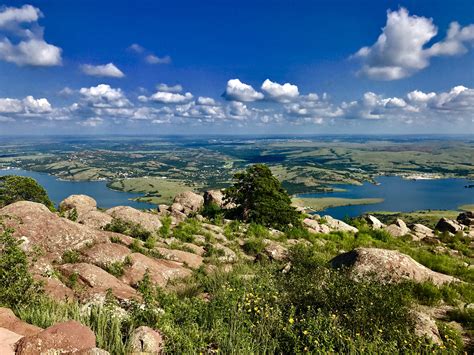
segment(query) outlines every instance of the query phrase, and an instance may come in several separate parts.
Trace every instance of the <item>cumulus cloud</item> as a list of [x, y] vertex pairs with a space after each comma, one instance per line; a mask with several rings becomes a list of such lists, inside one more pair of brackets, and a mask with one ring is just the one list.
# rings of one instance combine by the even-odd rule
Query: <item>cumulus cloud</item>
[[467, 51], [466, 44], [474, 42], [474, 24], [462, 28], [456, 21], [451, 24], [445, 39], [428, 48], [424, 47], [437, 35], [438, 31], [431, 18], [412, 15], [405, 8], [401, 8], [397, 11], [388, 11], [386, 24], [376, 42], [371, 47], [363, 47], [352, 57], [360, 59], [363, 65], [358, 73], [371, 79], [380, 80], [395, 80], [407, 77], [429, 66], [431, 57], [436, 56], [449, 56], [461, 54]]
[[178, 104], [187, 102], [193, 99], [193, 95], [192, 94], [188, 92], [183, 95], [178, 93], [166, 92], [158, 91], [149, 98], [149, 100], [156, 102], [170, 104]]
[[213, 106], [215, 106], [216, 105], [216, 101], [212, 98], [208, 97], [198, 97], [197, 101], [196, 101], [198, 105]]
[[299, 95], [299, 91], [297, 86], [289, 83], [281, 84], [273, 82], [268, 79], [266, 79], [261, 86], [261, 90], [265, 93], [265, 97], [268, 99], [280, 102], [288, 102], [298, 97]]
[[[29, 5], [25, 5], [19, 8], [11, 7], [5, 7], [0, 10], [0, 60], [13, 63], [19, 66], [52, 66], [61, 65], [62, 61], [61, 52], [61, 48], [48, 43], [44, 40], [43, 29], [39, 26], [37, 22], [43, 15], [39, 9]], [[12, 42], [12, 37], [18, 38], [18, 42]]]
[[32, 96], [28, 96], [21, 100], [20, 99], [6, 98], [0, 98], [0, 114], [9, 116], [10, 120], [13, 120], [14, 118], [31, 117], [39, 117], [53, 112], [52, 106], [46, 98], [42, 98], [36, 99]]
[[243, 83], [238, 79], [232, 79], [227, 82], [227, 86], [223, 96], [228, 100], [235, 101], [247, 102], [251, 102], [263, 99], [264, 97], [263, 93], [258, 92], [250, 85]]
[[96, 127], [102, 124], [104, 121], [102, 118], [98, 117], [92, 117], [92, 118], [85, 119], [87, 120], [76, 122], [80, 125], [84, 127]]
[[169, 92], [174, 92], [174, 93], [178, 92], [178, 93], [183, 91], [183, 87], [182, 86], [178, 84], [171, 86], [168, 85], [164, 83], [161, 83], [156, 86], [156, 87], [158, 91]]
[[155, 55], [151, 54], [145, 57], [145, 61], [149, 64], [167, 64], [171, 63], [171, 56], [159, 57]]
[[136, 43], [134, 43], [128, 47], [128, 50], [132, 52], [139, 53], [143, 53], [145, 51], [144, 47]]
[[94, 87], [86, 88], [82, 88], [78, 91], [82, 96], [84, 102], [96, 108], [121, 108], [131, 106], [130, 101], [126, 97], [121, 89], [117, 88], [113, 88], [109, 85], [105, 84], [101, 84]]
[[112, 63], [107, 63], [109, 64], [101, 65], [93, 65], [87, 64], [81, 65], [81, 70], [86, 74], [92, 76], [103, 77], [122, 78], [126, 75], [123, 72]]

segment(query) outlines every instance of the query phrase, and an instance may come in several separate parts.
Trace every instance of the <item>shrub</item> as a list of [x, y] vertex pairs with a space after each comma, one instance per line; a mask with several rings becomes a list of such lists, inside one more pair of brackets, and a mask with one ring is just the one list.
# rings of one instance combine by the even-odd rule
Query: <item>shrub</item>
[[29, 264], [26, 253], [20, 248], [21, 242], [13, 237], [11, 230], [7, 230], [0, 234], [0, 305], [8, 307], [20, 306], [24, 304], [28, 304], [34, 301], [37, 296], [42, 292], [41, 284], [35, 281], [29, 272]]
[[170, 236], [171, 232], [171, 225], [172, 221], [170, 216], [165, 216], [161, 219], [162, 225], [159, 230], [159, 235], [164, 238], [168, 238]]
[[12, 175], [0, 176], [0, 208], [12, 203], [25, 200], [33, 202], [42, 203], [52, 211], [55, 210], [54, 204], [51, 202], [45, 189], [32, 178]]
[[230, 210], [230, 213], [239, 219], [248, 222], [252, 222], [279, 229], [285, 229], [292, 225], [298, 225], [300, 222], [300, 214], [291, 204], [291, 199], [277, 178], [273, 176], [271, 171], [266, 165], [260, 164], [249, 166], [246, 171], [235, 174], [234, 179], [236, 180], [234, 185], [224, 190], [225, 202], [235, 204], [236, 207]]
[[221, 218], [224, 213], [224, 212], [220, 206], [215, 203], [210, 203], [204, 205], [200, 212], [202, 216], [203, 216], [211, 220], [213, 220]]
[[79, 262], [80, 258], [80, 255], [78, 251], [74, 250], [68, 250], [63, 253], [62, 258], [61, 258], [64, 263], [75, 263]]
[[201, 225], [199, 221], [193, 218], [189, 218], [182, 222], [173, 229], [173, 236], [177, 239], [183, 242], [194, 242], [194, 235], [201, 233]]
[[264, 250], [265, 246], [265, 244], [261, 238], [252, 237], [252, 238], [247, 239], [242, 247], [245, 252], [250, 255], [255, 255], [259, 254]]
[[143, 228], [140, 224], [122, 220], [118, 218], [114, 218], [111, 223], [107, 224], [104, 228], [104, 230], [123, 234], [145, 241], [151, 236], [151, 232]]

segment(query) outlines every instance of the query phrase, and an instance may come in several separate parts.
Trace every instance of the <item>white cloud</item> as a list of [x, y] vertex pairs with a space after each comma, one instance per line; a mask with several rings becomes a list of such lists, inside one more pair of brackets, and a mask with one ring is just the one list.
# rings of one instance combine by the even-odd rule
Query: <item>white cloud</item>
[[137, 53], [143, 53], [145, 49], [140, 45], [136, 43], [134, 43], [128, 47], [128, 50]]
[[183, 87], [181, 85], [177, 84], [173, 86], [170, 86], [164, 83], [161, 83], [156, 86], [156, 87], [158, 91], [169, 92], [181, 92], [183, 91]]
[[[5, 7], [0, 10], [0, 60], [13, 63], [19, 66], [52, 66], [61, 65], [62, 61], [61, 54], [62, 50], [58, 47], [48, 43], [44, 39], [43, 30], [37, 23], [39, 19], [43, 16], [40, 10], [30, 5], [25, 5], [21, 8], [9, 7]], [[16, 43], [11, 42], [11, 36], [21, 39]]]
[[237, 101], [233, 101], [228, 105], [227, 110], [228, 117], [232, 119], [239, 120], [244, 120], [248, 119], [251, 115], [251, 112], [246, 105], [241, 102]]
[[297, 86], [289, 83], [281, 84], [273, 82], [267, 79], [262, 83], [261, 89], [265, 94], [268, 99], [280, 102], [288, 102], [298, 97], [299, 95], [299, 91]]
[[183, 95], [183, 94], [167, 92], [158, 91], [149, 98], [150, 100], [161, 103], [174, 104], [178, 104], [187, 102], [193, 99], [193, 95], [192, 94], [188, 92]]
[[395, 80], [407, 77], [429, 66], [431, 57], [436, 56], [450, 56], [465, 53], [467, 49], [464, 43], [472, 43], [474, 39], [474, 24], [463, 28], [456, 22], [451, 24], [445, 39], [434, 44], [429, 48], [424, 48], [438, 33], [437, 27], [433, 24], [433, 20], [428, 18], [410, 15], [405, 8], [401, 8], [397, 11], [388, 11], [386, 24], [376, 42], [372, 46], [361, 48], [353, 57], [361, 59], [363, 65], [359, 74], [375, 80]]
[[64, 96], [69, 96], [73, 95], [75, 91], [72, 89], [66, 86], [67, 87], [65, 87], [58, 92], [59, 95]]
[[167, 64], [171, 63], [171, 56], [159, 57], [155, 55], [151, 54], [145, 57], [145, 61], [150, 64]]
[[251, 86], [247, 84], [243, 83], [238, 79], [232, 79], [227, 82], [227, 86], [224, 95], [226, 99], [234, 101], [249, 102], [255, 101], [263, 99], [264, 95], [262, 93], [258, 92]]
[[0, 113], [19, 113], [23, 111], [23, 105], [21, 101], [17, 99], [5, 98], [0, 98]]
[[36, 99], [32, 96], [28, 96], [23, 100], [23, 104], [27, 113], [48, 113], [52, 111], [52, 107], [48, 100], [45, 98]]
[[211, 106], [215, 106], [216, 104], [215, 100], [213, 98], [207, 97], [198, 97], [197, 101], [195, 102], [199, 105]]
[[87, 120], [76, 122], [80, 125], [86, 127], [96, 127], [102, 124], [104, 121], [102, 118], [98, 117], [92, 117], [92, 118], [85, 119]]
[[101, 65], [93, 65], [87, 64], [81, 65], [81, 70], [86, 74], [92, 76], [105, 77], [122, 78], [125, 76], [123, 72], [119, 69], [112, 63], [107, 63], [109, 64]]
[[101, 84], [95, 87], [85, 88], [81, 88], [79, 92], [82, 96], [85, 102], [91, 106], [98, 108], [121, 108], [131, 106], [131, 104], [124, 94], [121, 89], [117, 89], [113, 88], [106, 84]]

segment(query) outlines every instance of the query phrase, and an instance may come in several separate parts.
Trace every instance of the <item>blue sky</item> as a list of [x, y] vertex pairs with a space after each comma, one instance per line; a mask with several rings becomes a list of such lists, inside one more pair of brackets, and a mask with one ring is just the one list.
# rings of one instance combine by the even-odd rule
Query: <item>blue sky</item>
[[91, 1], [50, 0], [46, 1], [5, 1], [0, 8], [0, 134], [85, 133], [431, 133], [474, 133], [474, 2], [469, 0], [433, 1], [260, 1]]

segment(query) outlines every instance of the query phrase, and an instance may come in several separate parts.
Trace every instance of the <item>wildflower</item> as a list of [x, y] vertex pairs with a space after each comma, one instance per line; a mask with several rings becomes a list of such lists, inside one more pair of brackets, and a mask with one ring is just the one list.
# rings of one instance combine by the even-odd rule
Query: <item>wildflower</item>
[[294, 320], [291, 316], [289, 319], [289, 323], [292, 324], [294, 323]]
[[304, 330], [303, 333], [304, 335], [308, 335], [306, 334], [310, 333], [306, 330]]

